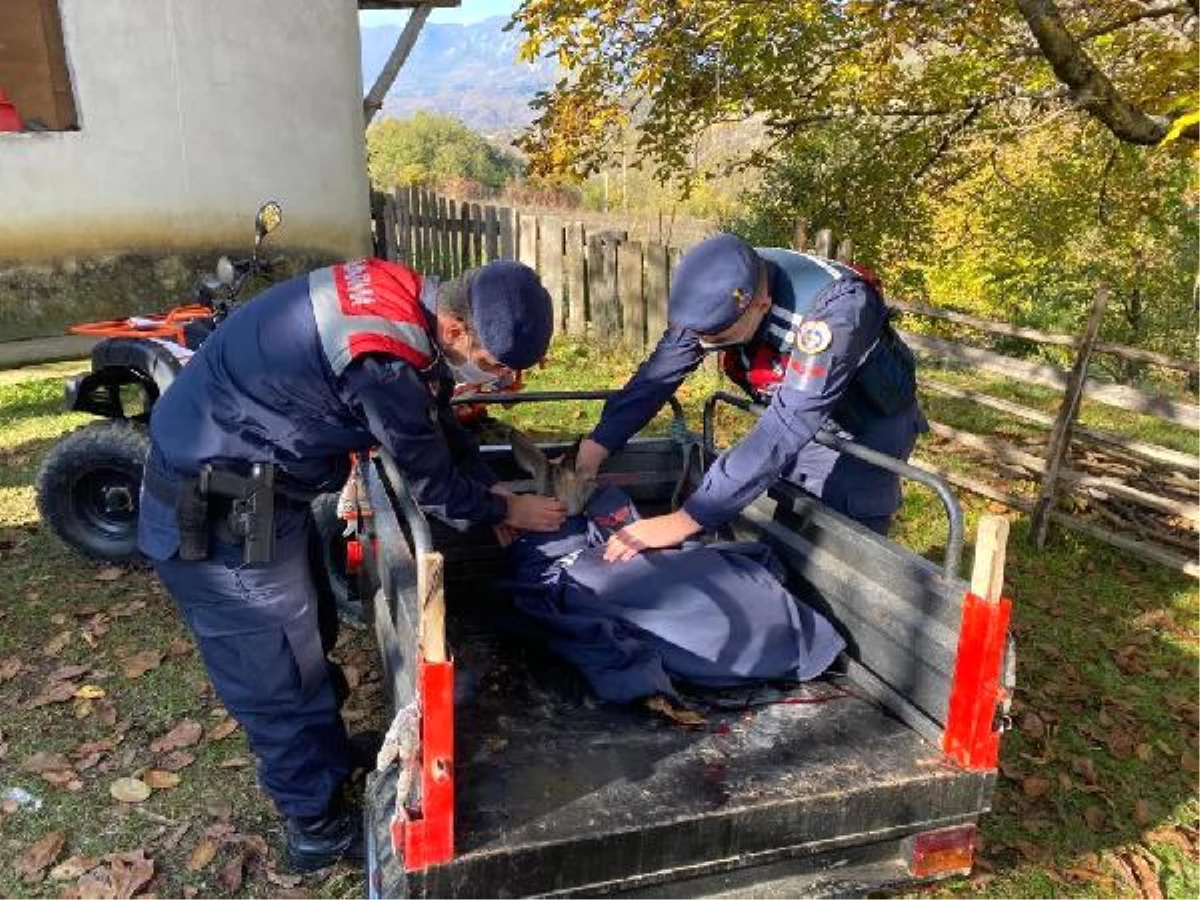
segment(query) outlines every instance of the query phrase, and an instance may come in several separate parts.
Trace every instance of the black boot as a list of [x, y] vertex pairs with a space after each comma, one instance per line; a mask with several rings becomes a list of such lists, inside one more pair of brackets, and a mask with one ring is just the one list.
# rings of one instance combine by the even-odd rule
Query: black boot
[[383, 735], [380, 731], [369, 730], [353, 734], [349, 739], [350, 748], [349, 752], [351, 771], [360, 770], [373, 771], [376, 767], [377, 756], [383, 742]]
[[361, 862], [365, 857], [362, 818], [360, 810], [346, 809], [335, 803], [326, 814], [310, 817], [289, 817], [286, 821], [286, 849], [289, 868], [295, 872], [309, 872], [329, 866], [341, 860]]

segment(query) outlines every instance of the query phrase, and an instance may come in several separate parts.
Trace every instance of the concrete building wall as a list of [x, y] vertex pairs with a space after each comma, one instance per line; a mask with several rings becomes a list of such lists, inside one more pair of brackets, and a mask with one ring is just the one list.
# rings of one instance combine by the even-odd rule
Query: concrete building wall
[[[262, 199], [276, 198], [284, 208], [284, 226], [271, 238], [277, 247], [316, 257], [342, 258], [369, 252], [368, 186], [366, 173], [356, 0], [59, 0], [63, 36], [79, 122], [79, 131], [0, 134], [0, 276], [0, 339], [48, 329], [62, 316], [46, 314], [53, 297], [32, 297], [33, 310], [21, 311], [21, 284], [13, 284], [13, 271], [33, 272], [35, 293], [61, 268], [64, 277], [79, 278], [84, 270], [99, 273], [128, 254], [170, 270], [173, 257], [249, 247], [254, 209]], [[96, 312], [119, 305], [98, 298]], [[145, 309], [155, 298], [142, 298], [131, 306]]]

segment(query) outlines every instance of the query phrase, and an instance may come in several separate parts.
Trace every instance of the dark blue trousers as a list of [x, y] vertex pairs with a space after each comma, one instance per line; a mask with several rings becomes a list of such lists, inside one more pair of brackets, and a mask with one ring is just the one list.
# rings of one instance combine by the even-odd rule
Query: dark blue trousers
[[284, 816], [315, 816], [324, 812], [350, 770], [348, 738], [340, 715], [340, 672], [325, 659], [335, 637], [336, 614], [330, 605], [320, 603], [308, 561], [312, 521], [306, 510], [289, 509], [277, 514], [297, 518], [277, 529], [275, 557], [271, 564], [243, 566], [240, 548], [215, 543], [210, 560], [185, 562], [176, 557], [154, 563], [158, 576], [176, 602], [193, 633], [218, 697], [244, 730], [259, 764], [258, 779]]

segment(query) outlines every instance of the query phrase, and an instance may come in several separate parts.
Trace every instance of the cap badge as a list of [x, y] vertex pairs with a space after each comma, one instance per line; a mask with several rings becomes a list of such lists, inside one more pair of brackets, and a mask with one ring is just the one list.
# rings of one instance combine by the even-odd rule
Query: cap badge
[[736, 287], [732, 293], [732, 297], [739, 313], [744, 311], [750, 304], [752, 297], [742, 287]]

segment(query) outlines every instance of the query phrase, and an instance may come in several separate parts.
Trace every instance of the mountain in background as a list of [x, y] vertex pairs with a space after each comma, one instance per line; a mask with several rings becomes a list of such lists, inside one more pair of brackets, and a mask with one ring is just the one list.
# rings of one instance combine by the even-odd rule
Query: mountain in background
[[[553, 85], [557, 74], [554, 62], [542, 59], [531, 65], [517, 61], [520, 32], [502, 30], [509, 18], [498, 16], [470, 24], [426, 24], [383, 104], [383, 115], [404, 118], [421, 109], [454, 116], [475, 130], [494, 136], [508, 136], [528, 124], [534, 118], [528, 104], [537, 92]], [[401, 27], [385, 26], [361, 29], [364, 93], [369, 88], [395, 45]]]

